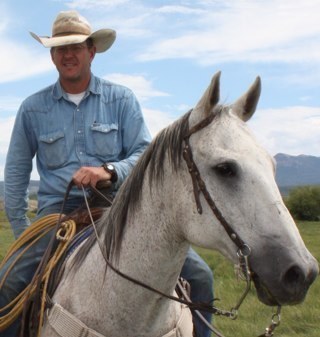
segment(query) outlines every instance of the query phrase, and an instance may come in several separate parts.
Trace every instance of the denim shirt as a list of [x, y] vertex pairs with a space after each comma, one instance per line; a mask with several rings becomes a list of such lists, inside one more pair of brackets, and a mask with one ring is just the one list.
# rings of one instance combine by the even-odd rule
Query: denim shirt
[[[58, 81], [53, 85], [27, 98], [21, 105], [16, 118], [12, 134], [5, 167], [5, 207], [7, 215], [16, 237], [30, 224], [26, 214], [28, 207], [28, 186], [32, 169], [32, 159], [36, 155], [37, 168], [40, 178], [40, 184], [38, 194], [38, 212], [54, 204], [62, 203], [66, 189], [74, 174], [81, 166], [101, 166], [104, 162], [112, 163], [115, 167], [118, 177], [115, 189], [119, 187], [151, 140], [151, 136], [145, 124], [139, 104], [132, 91], [123, 86], [115, 84], [91, 75], [91, 80], [84, 96], [78, 106], [69, 100]], [[74, 187], [70, 193], [70, 198], [80, 199], [83, 192]]]

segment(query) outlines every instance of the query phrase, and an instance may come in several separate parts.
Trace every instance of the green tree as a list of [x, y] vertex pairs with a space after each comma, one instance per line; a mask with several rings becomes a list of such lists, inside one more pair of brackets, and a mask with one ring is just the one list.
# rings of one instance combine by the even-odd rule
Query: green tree
[[285, 201], [286, 205], [294, 218], [298, 220], [305, 220], [314, 221], [320, 219], [320, 186], [305, 186], [301, 187], [296, 187], [290, 191], [288, 196]]

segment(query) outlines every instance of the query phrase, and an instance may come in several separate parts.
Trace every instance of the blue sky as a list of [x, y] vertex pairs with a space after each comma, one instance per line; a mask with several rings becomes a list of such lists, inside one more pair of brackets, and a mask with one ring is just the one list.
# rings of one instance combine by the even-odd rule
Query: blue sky
[[[130, 87], [139, 99], [148, 125], [153, 135], [195, 105], [215, 73], [221, 70], [221, 101], [231, 103], [245, 92], [258, 74], [262, 80], [262, 93], [258, 108], [249, 125], [256, 137], [272, 155], [280, 152], [295, 155], [302, 154], [320, 156], [320, 0], [183, 0], [179, 1], [127, 0], [13, 0], [2, 0], [0, 4], [0, 42], [2, 49], [0, 56], [0, 180], [3, 180], [4, 163], [16, 112], [23, 99], [57, 80], [57, 73], [51, 62], [49, 51], [34, 40], [28, 33], [32, 31], [39, 35], [51, 35], [52, 24], [59, 11], [73, 9], [77, 10], [90, 21], [93, 29], [112, 28], [117, 31], [117, 38], [111, 49], [105, 53], [96, 55], [92, 69], [95, 74]], [[33, 178], [38, 177], [34, 171]]]

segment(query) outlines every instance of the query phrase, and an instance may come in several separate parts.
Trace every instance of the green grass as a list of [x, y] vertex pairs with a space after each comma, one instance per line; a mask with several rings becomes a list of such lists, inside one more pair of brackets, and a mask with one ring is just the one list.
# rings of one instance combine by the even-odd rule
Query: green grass
[[[286, 307], [282, 308], [281, 319], [281, 323], [275, 332], [275, 337], [320, 337], [320, 281], [319, 277], [311, 287], [306, 299], [304, 303], [296, 306]], [[253, 288], [240, 308], [238, 318], [233, 321], [224, 317], [214, 317], [214, 325], [222, 332], [225, 337], [254, 337], [264, 333], [265, 328], [270, 324], [272, 314], [275, 312], [275, 308], [268, 307], [259, 302]], [[219, 254], [208, 250], [196, 249], [214, 271], [215, 281], [215, 297], [221, 299], [215, 303], [220, 308], [229, 310], [234, 306], [240, 297], [245, 287], [244, 281], [237, 280], [234, 270], [233, 265]], [[302, 222], [298, 224], [302, 236], [306, 245], [313, 255], [320, 261], [320, 247], [319, 243], [320, 233], [320, 222]], [[13, 239], [10, 227], [4, 214], [0, 211], [0, 262]]]
[[4, 211], [0, 211], [0, 261], [2, 260], [8, 248], [13, 241], [13, 235], [9, 224], [5, 215]]
[[[14, 238], [12, 231], [4, 211], [0, 211], [0, 261], [2, 260], [12, 242], [13, 242]], [[34, 218], [35, 214], [31, 212], [27, 214], [30, 218]]]

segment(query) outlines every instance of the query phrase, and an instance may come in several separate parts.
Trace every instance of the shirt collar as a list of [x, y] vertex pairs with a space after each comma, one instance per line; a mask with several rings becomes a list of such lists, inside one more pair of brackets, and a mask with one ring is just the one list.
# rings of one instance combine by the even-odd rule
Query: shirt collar
[[[99, 82], [96, 77], [91, 72], [91, 77], [88, 88], [87, 87], [85, 97], [89, 95], [90, 92], [97, 95], [101, 94], [101, 86], [99, 83]], [[55, 84], [54, 84], [52, 93], [53, 97], [53, 98], [58, 100], [62, 98], [68, 99], [66, 93], [62, 87], [60, 82], [59, 79], [58, 79]]]

